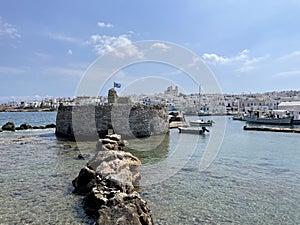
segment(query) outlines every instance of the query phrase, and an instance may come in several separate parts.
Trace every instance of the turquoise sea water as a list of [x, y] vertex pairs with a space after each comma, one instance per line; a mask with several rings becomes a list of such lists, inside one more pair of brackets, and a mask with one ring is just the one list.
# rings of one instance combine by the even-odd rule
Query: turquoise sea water
[[[141, 169], [142, 180], [141, 193], [150, 206], [156, 224], [300, 224], [300, 134], [243, 131], [244, 122], [232, 120], [226, 117], [226, 128], [223, 142], [215, 159], [205, 171], [199, 171], [199, 164], [211, 138], [217, 130], [224, 117], [212, 117], [216, 124], [207, 135], [201, 136], [186, 134], [179, 134], [176, 129], [170, 131], [170, 134], [163, 137], [153, 137], [142, 140], [133, 140], [129, 141], [131, 147], [135, 149], [131, 152], [142, 159], [143, 165]], [[93, 155], [95, 151], [95, 143], [76, 143], [57, 140], [54, 134], [54, 128], [44, 130], [32, 130], [0, 133], [0, 224], [93, 224], [94, 220], [86, 215], [81, 205], [82, 197], [73, 195], [71, 182], [89, 159], [78, 160], [77, 155], [81, 153]], [[0, 113], [0, 125], [13, 120], [17, 126], [25, 122], [35, 125], [43, 125], [55, 122], [56, 112], [38, 112], [34, 113]], [[174, 171], [168, 175], [168, 171]]]

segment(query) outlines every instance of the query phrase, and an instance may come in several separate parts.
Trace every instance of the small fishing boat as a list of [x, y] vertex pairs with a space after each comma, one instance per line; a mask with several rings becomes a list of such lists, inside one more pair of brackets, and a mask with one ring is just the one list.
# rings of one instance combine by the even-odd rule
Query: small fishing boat
[[269, 124], [272, 125], [291, 125], [293, 117], [276, 118], [264, 117], [266, 118], [260, 117], [246, 117], [244, 118], [246, 122], [251, 123]]
[[190, 126], [196, 126], [198, 127], [211, 126], [213, 125], [214, 121], [210, 120], [204, 121], [206, 120], [201, 119], [192, 121], [189, 122]]
[[288, 114], [278, 115], [280, 114], [275, 114], [274, 111], [267, 112], [255, 111], [250, 111], [250, 115], [244, 117], [245, 121], [249, 123], [265, 124], [276, 125], [291, 125], [293, 121], [293, 117]]
[[178, 127], [179, 133], [197, 134], [201, 135], [207, 133], [205, 132], [209, 132], [210, 131], [205, 128], [207, 127], [200, 127], [202, 128], [198, 127]]
[[231, 118], [234, 120], [245, 121], [245, 115], [237, 114], [239, 115], [235, 115]]
[[188, 126], [185, 120], [185, 118], [183, 114], [178, 112], [179, 113], [169, 114], [169, 128], [171, 129], [173, 128], [184, 127]]

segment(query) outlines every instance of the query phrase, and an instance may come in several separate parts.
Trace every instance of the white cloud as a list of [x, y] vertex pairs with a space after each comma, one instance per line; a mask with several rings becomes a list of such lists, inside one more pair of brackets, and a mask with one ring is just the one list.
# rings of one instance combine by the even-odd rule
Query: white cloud
[[93, 46], [95, 52], [99, 55], [103, 55], [116, 49], [119, 49], [113, 53], [118, 57], [133, 56], [135, 56], [139, 58], [143, 57], [142, 53], [138, 51], [138, 49], [131, 41], [127, 35], [114, 36], [100, 35], [96, 34], [91, 36], [89, 41], [87, 43]]
[[202, 58], [209, 64], [215, 65], [222, 64], [228, 64], [234, 62], [246, 61], [248, 59], [249, 51], [250, 50], [245, 49], [239, 53], [238, 54], [238, 55], [232, 57], [228, 57], [220, 56], [216, 54], [210, 54], [206, 53], [202, 55]]
[[237, 55], [230, 57], [220, 56], [216, 54], [210, 54], [206, 53], [202, 55], [202, 57], [206, 63], [213, 65], [235, 65], [238, 67], [237, 71], [242, 72], [248, 72], [251, 70], [255, 69], [256, 67], [255, 65], [264, 60], [270, 57], [268, 55], [257, 57], [250, 58], [250, 53], [248, 49], [244, 49], [244, 50], [237, 54]]
[[243, 51], [239, 53], [239, 54], [236, 58], [236, 60], [240, 60], [247, 59], [249, 54], [249, 50], [248, 49], [244, 49]]
[[206, 53], [202, 55], [203, 60], [209, 64], [215, 65], [220, 64], [226, 64], [231, 61], [229, 60], [231, 59], [212, 53], [214, 54], [210, 54]]
[[256, 65], [262, 61], [263, 61], [270, 57], [270, 55], [265, 55], [265, 56], [250, 58], [252, 59], [246, 59], [243, 63], [242, 67], [239, 69], [237, 70], [240, 72], [248, 72], [256, 68]]
[[97, 23], [98, 26], [102, 28], [112, 28], [113, 26], [113, 24], [102, 22], [101, 21]]
[[289, 77], [300, 76], [300, 70], [294, 70], [290, 71], [287, 71], [278, 73], [273, 75], [273, 77]]
[[290, 53], [282, 56], [279, 58], [277, 59], [280, 60], [288, 60], [292, 59], [296, 57], [299, 57], [300, 55], [300, 51], [294, 51]]
[[73, 53], [73, 52], [70, 48], [67, 52], [68, 55], [72, 55]]
[[44, 69], [42, 72], [45, 74], [57, 74], [61, 75], [78, 76], [82, 76], [85, 71], [85, 69], [69, 67], [51, 67]]
[[248, 72], [255, 69], [255, 67], [251, 65], [246, 65], [244, 64], [241, 68], [237, 69], [238, 72], [243, 72], [241, 73], [245, 72]]
[[153, 48], [159, 49], [163, 51], [167, 51], [170, 47], [163, 43], [158, 42], [156, 43], [155, 43], [150, 47]]
[[16, 38], [20, 38], [21, 36], [18, 32], [16, 28], [12, 25], [6, 22], [1, 18], [3, 17], [0, 17], [0, 36], [7, 36], [14, 39]]
[[76, 38], [67, 36], [65, 35], [52, 33], [48, 33], [47, 36], [54, 40], [56, 40], [60, 41], [73, 43], [77, 44], [81, 44], [82, 42], [82, 41]]
[[13, 67], [0, 66], [0, 74], [20, 74], [25, 72], [25, 70]]
[[47, 60], [51, 58], [52, 57], [48, 54], [40, 52], [34, 52], [34, 55], [38, 58], [43, 60]]

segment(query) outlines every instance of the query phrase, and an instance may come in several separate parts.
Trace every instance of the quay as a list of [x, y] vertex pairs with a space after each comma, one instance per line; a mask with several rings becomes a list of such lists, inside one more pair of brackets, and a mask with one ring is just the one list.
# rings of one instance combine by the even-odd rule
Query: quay
[[286, 128], [270, 127], [260, 127], [254, 126], [256, 127], [250, 126], [244, 126], [243, 128], [244, 130], [261, 131], [279, 132], [294, 133], [300, 133], [300, 129], [298, 128]]
[[182, 127], [188, 127], [188, 124], [184, 121], [173, 121], [169, 123], [169, 129], [172, 129]]

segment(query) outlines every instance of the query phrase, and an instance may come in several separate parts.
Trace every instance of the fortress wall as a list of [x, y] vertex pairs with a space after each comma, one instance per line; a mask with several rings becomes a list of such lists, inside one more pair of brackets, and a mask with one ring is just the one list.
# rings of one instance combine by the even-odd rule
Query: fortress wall
[[163, 105], [122, 104], [118, 104], [109, 104], [98, 106], [89, 105], [69, 106], [60, 106], [58, 110], [56, 121], [56, 135], [63, 138], [81, 140], [90, 140], [97, 139], [104, 136], [108, 133], [108, 129], [113, 129], [114, 133], [121, 134], [123, 138], [147, 137], [147, 136], [164, 134], [169, 131], [168, 114], [167, 108]]

